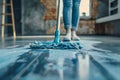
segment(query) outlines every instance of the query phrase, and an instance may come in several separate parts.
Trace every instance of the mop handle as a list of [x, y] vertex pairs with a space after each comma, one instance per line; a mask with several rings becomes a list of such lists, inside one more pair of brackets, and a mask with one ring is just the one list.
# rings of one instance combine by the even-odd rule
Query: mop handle
[[57, 19], [56, 30], [60, 30], [60, 13], [61, 11], [60, 6], [61, 4], [61, 0], [58, 0], [57, 3], [58, 6], [57, 9], [58, 7], [57, 12]]

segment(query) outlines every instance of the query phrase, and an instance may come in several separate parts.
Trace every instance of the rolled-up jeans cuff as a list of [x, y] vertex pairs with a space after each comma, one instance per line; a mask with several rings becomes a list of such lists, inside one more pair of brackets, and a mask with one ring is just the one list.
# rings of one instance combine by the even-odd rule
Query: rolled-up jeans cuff
[[69, 25], [65, 25], [64, 28], [66, 29], [70, 28], [71, 30], [71, 26]]
[[70, 29], [75, 30], [77, 31], [78, 27], [73, 26], [73, 27]]

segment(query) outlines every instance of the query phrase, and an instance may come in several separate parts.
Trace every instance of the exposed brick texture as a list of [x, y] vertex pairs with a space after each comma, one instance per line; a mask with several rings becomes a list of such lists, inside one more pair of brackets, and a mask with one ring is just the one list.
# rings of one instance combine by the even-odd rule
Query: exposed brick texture
[[56, 19], [56, 10], [57, 12], [56, 7], [56, 0], [40, 0], [40, 4], [41, 2], [45, 7], [46, 8], [45, 13], [43, 17], [44, 20], [52, 20]]
[[91, 13], [92, 19], [95, 19], [98, 14], [99, 1], [100, 0], [92, 0], [92, 15]]
[[114, 34], [114, 27], [113, 23], [109, 22], [106, 23], [96, 24], [95, 31], [96, 34], [101, 35], [101, 34], [104, 35], [110, 35]]

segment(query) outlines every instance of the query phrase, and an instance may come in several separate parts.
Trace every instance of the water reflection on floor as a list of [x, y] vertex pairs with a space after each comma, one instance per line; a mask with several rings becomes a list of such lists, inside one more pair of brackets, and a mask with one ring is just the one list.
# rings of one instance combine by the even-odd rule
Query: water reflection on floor
[[[9, 39], [1, 40], [0, 59], [0, 80], [119, 80], [120, 78], [119, 76], [120, 72], [120, 57], [119, 52], [117, 53], [113, 50], [105, 46], [112, 44], [111, 43], [113, 39], [113, 46], [110, 48], [120, 47], [120, 45], [115, 46], [116, 43], [120, 43], [119, 41], [120, 39], [118, 38], [111, 38], [110, 42], [108, 41], [106, 41], [105, 37], [82, 37], [81, 40], [82, 45], [84, 45], [84, 50], [82, 50], [82, 52], [77, 51], [79, 50], [56, 50], [52, 49], [48, 50], [47, 49], [37, 50], [32, 50], [27, 47], [29, 47], [29, 43], [34, 41], [35, 40], [49, 40], [47, 39], [39, 39], [41, 38], [35, 39], [19, 39], [13, 40], [15, 39]], [[102, 43], [103, 44], [105, 45], [102, 47], [100, 47]]]

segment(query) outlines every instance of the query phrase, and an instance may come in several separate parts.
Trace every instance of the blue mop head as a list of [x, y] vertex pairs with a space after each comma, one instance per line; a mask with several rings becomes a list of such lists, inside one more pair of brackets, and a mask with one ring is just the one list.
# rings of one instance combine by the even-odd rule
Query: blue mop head
[[58, 44], [60, 40], [60, 31], [58, 30], [56, 30], [55, 34], [54, 43]]
[[[30, 46], [31, 49], [78, 49], [78, 48], [81, 49], [82, 48], [80, 42], [74, 41], [72, 43], [68, 42], [63, 42], [61, 41], [57, 44], [51, 41], [36, 41], [30, 44]], [[77, 45], [77, 48], [76, 47]]]

